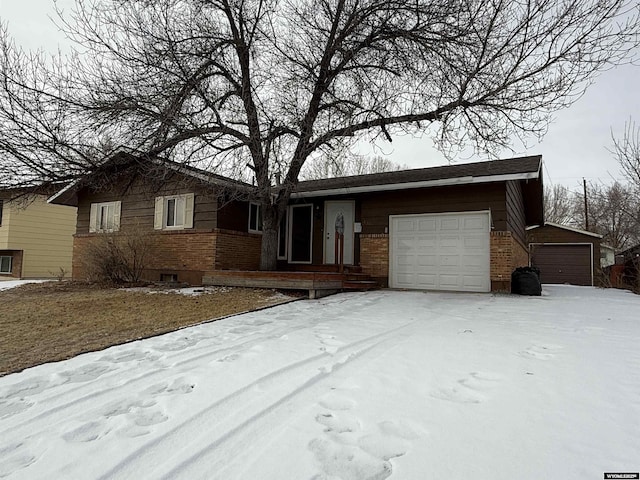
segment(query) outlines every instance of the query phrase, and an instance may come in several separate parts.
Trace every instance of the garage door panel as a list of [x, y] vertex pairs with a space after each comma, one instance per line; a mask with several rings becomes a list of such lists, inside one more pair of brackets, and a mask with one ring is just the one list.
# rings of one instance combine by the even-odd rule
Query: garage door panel
[[433, 267], [437, 265], [437, 257], [434, 255], [418, 255], [417, 258], [417, 262], [416, 262], [418, 266]]
[[460, 256], [442, 255], [439, 257], [439, 261], [438, 266], [448, 268], [455, 267], [457, 270], [460, 266]]
[[425, 250], [429, 251], [435, 247], [437, 243], [437, 236], [433, 235], [425, 236], [417, 236], [417, 246], [416, 244], [417, 249], [421, 251]]
[[483, 280], [481, 277], [472, 275], [462, 275], [462, 285], [465, 290], [475, 290], [481, 288], [483, 284]]
[[436, 288], [437, 282], [437, 276], [433, 274], [417, 274], [416, 277], [416, 282], [420, 289], [421, 288], [428, 289], [432, 289]]
[[439, 284], [441, 288], [449, 290], [456, 290], [460, 287], [459, 274], [439, 274]]
[[395, 244], [395, 248], [399, 251], [409, 251], [414, 249], [415, 247], [415, 241], [414, 237], [405, 237], [401, 238], [397, 238]]
[[406, 266], [413, 266], [415, 262], [414, 261], [415, 256], [409, 255], [399, 255], [397, 258], [397, 265], [401, 267]]
[[433, 232], [437, 231], [437, 222], [435, 218], [431, 218], [427, 219], [421, 219], [417, 221], [417, 225], [419, 233], [420, 232]]
[[396, 230], [398, 233], [415, 232], [416, 230], [416, 224], [415, 220], [411, 219], [399, 219], [396, 226]]
[[487, 246], [487, 239], [480, 235], [475, 234], [471, 236], [463, 236], [463, 243], [465, 250], [470, 249], [478, 249], [485, 250]]
[[460, 231], [460, 219], [455, 217], [442, 217], [440, 223], [440, 231]]
[[[490, 291], [489, 268], [489, 215], [485, 211], [461, 214], [429, 214], [391, 217], [390, 225], [391, 241], [390, 264], [391, 270], [390, 283], [392, 287], [444, 290], [475, 291]], [[412, 231], [410, 225], [415, 226], [418, 231]]]
[[485, 231], [488, 226], [488, 219], [485, 215], [485, 217], [476, 216], [478, 217], [464, 217], [462, 229], [465, 231]]
[[559, 284], [567, 283], [577, 285], [592, 285], [592, 251], [590, 245], [580, 244], [545, 244], [532, 246], [532, 254], [531, 261], [532, 265], [540, 269], [542, 283]]

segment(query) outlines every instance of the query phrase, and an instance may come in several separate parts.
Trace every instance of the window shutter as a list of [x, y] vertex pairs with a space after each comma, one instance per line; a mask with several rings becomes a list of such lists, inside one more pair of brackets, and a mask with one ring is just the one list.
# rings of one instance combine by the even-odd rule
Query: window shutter
[[121, 201], [118, 201], [114, 202], [113, 224], [113, 231], [119, 231], [120, 229], [121, 207]]
[[184, 213], [184, 228], [193, 228], [194, 212], [194, 195], [195, 194], [191, 193], [184, 196], [185, 200], [184, 204], [185, 208]]
[[164, 197], [156, 197], [155, 201], [154, 224], [154, 229], [159, 230], [163, 228], [164, 203]]
[[97, 221], [98, 221], [97, 217], [98, 205], [94, 203], [95, 204], [91, 204], [90, 214], [89, 231], [90, 233], [94, 233], [98, 230]]

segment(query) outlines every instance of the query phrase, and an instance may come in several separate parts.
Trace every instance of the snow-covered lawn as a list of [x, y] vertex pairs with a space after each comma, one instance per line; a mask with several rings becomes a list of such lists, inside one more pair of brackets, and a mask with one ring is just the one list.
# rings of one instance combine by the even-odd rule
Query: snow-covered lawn
[[300, 301], [45, 365], [0, 378], [0, 477], [38, 479], [245, 479], [249, 480], [400, 479], [599, 479], [606, 472], [638, 472], [640, 468], [640, 297], [623, 291], [546, 285], [542, 297], [530, 297], [385, 291], [343, 294], [314, 301]]

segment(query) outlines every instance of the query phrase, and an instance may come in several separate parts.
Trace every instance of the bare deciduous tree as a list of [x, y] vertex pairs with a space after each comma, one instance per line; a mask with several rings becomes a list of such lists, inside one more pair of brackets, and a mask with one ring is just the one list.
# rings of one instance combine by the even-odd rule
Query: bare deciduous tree
[[[247, 164], [256, 179], [255, 197], [263, 206], [262, 269], [275, 269], [278, 224], [305, 162], [368, 136], [392, 139], [395, 134], [429, 130], [442, 148], [469, 144], [485, 152], [510, 143], [515, 136], [544, 134], [551, 113], [568, 105], [583, 92], [593, 75], [605, 68], [628, 60], [638, 43], [639, 13], [636, 1], [624, 0], [417, 0], [174, 0], [134, 1], [76, 0], [75, 12], [60, 21], [79, 50], [68, 57], [51, 62], [19, 52], [3, 32], [0, 47], [0, 154], [5, 155], [0, 180], [20, 178], [65, 179], [91, 169], [104, 153], [97, 141], [110, 137], [143, 155], [194, 163], [227, 175], [246, 176]], [[275, 189], [272, 180], [274, 172], [283, 172], [283, 184]]]
[[[588, 202], [589, 230], [603, 235], [603, 242], [617, 250], [623, 249], [640, 242], [640, 203], [634, 194], [632, 186], [615, 182], [610, 185], [589, 184], [587, 189]], [[575, 195], [575, 203], [576, 219], [583, 228], [584, 225], [584, 210], [581, 206], [584, 201], [583, 192]]]
[[544, 211], [545, 221], [562, 225], [566, 225], [579, 227], [580, 226], [576, 219], [576, 194], [563, 185], [556, 184], [552, 187], [545, 186], [544, 195]]
[[612, 136], [613, 148], [610, 150], [620, 165], [623, 173], [628, 180], [635, 186], [640, 195], [640, 127], [636, 125], [632, 119], [625, 123], [625, 129], [621, 138], [617, 138], [612, 131]]
[[408, 166], [395, 163], [387, 158], [380, 156], [369, 157], [358, 154], [352, 155], [344, 155], [337, 158], [327, 156], [313, 159], [306, 162], [300, 174], [300, 178], [304, 180], [310, 180], [343, 176], [362, 175], [366, 174], [387, 172], [408, 169]]

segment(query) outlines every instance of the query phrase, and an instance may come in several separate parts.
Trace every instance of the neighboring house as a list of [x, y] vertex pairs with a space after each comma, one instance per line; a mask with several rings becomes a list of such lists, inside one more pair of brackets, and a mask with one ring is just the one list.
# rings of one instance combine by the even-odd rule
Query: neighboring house
[[541, 269], [541, 283], [584, 285], [592, 286], [597, 278], [601, 259], [600, 244], [602, 236], [598, 234], [563, 225], [548, 222], [541, 226], [536, 226], [528, 229], [528, 237], [531, 265]]
[[615, 264], [615, 249], [608, 245], [601, 243], [600, 246], [600, 267], [605, 268]]
[[58, 205], [49, 205], [45, 195], [27, 195], [22, 191], [14, 190], [0, 190], [0, 280], [4, 278], [41, 278], [71, 276], [72, 258], [73, 234], [75, 230], [76, 209]]
[[[529, 264], [525, 226], [543, 223], [541, 156], [300, 182], [297, 186], [280, 229], [277, 267], [282, 270], [309, 270], [336, 263], [336, 225], [344, 228], [343, 261], [390, 287], [484, 292], [509, 289], [512, 269]], [[261, 235], [260, 207], [244, 198], [231, 199], [232, 191], [250, 192], [251, 186], [200, 171], [167, 164], [175, 175], [156, 189], [147, 183], [150, 176], [122, 174], [115, 168], [110, 186], [95, 190], [89, 178], [52, 197], [51, 202], [79, 206], [74, 248], [74, 278], [83, 277], [83, 256], [87, 245], [104, 231], [114, 231], [136, 226], [154, 236], [153, 262], [146, 275], [151, 280], [170, 278], [198, 284], [206, 271], [226, 269], [255, 270], [259, 266]]]

